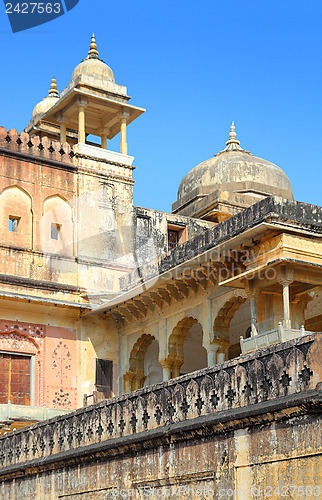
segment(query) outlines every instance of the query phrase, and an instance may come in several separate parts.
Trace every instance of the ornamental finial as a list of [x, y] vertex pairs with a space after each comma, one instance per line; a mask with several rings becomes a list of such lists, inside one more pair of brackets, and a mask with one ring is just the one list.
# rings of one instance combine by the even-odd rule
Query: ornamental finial
[[56, 79], [53, 77], [51, 81], [51, 86], [48, 92], [48, 95], [51, 97], [59, 97], [59, 93], [57, 87]]
[[88, 57], [89, 56], [93, 58], [98, 58], [99, 54], [98, 49], [97, 51], [97, 46], [95, 37], [94, 32], [91, 39], [90, 49], [88, 53]]
[[235, 128], [234, 120], [231, 125], [230, 130], [229, 136], [230, 140], [235, 139], [236, 139], [236, 135]]
[[235, 125], [234, 120], [230, 126], [229, 139], [226, 143], [226, 148], [222, 151], [221, 151], [217, 154], [221, 154], [227, 152], [236, 152], [238, 151], [241, 152], [247, 153], [251, 154], [247, 151], [246, 151], [240, 147], [240, 141], [237, 140], [236, 137]]
[[240, 141], [237, 140], [236, 137], [235, 125], [234, 120], [231, 125], [229, 135], [229, 139], [226, 143], [226, 147], [224, 151], [243, 151], [243, 150], [240, 146]]

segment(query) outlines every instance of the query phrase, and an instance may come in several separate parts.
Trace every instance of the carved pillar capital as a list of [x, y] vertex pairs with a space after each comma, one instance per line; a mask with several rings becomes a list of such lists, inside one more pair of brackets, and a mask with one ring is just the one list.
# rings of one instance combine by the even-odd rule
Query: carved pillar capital
[[278, 283], [284, 286], [290, 285], [294, 280], [294, 273], [292, 269], [288, 268], [285, 266], [281, 266], [277, 278]]

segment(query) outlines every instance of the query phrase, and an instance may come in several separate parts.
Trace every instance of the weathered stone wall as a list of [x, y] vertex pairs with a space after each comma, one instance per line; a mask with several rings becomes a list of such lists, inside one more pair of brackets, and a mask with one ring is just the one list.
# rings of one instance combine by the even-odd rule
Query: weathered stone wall
[[[0, 126], [0, 221], [3, 228], [0, 238], [0, 282], [4, 282], [7, 291], [15, 290], [17, 286], [27, 287], [29, 295], [41, 294], [44, 298], [64, 302], [86, 303], [84, 292], [92, 293], [98, 290], [111, 294], [118, 285], [118, 277], [134, 267], [121, 261], [123, 256], [132, 252], [132, 236], [128, 229], [132, 225], [133, 191], [132, 167], [101, 161], [86, 157], [72, 150], [71, 146], [44, 138], [32, 137], [25, 133], [18, 134], [15, 130], [7, 131]], [[8, 230], [8, 220], [11, 215], [18, 218], [18, 230], [14, 232]], [[51, 237], [51, 226], [56, 223], [60, 226], [59, 235], [56, 239]], [[126, 236], [122, 235], [122, 227], [127, 228]]]
[[179, 245], [191, 239], [208, 229], [213, 227], [215, 223], [192, 218], [140, 207], [134, 207], [134, 212], [133, 227], [135, 227], [136, 249], [137, 247], [140, 266], [164, 254], [168, 253], [168, 228], [179, 230], [182, 236], [179, 240]]
[[262, 498], [280, 498], [282, 493], [289, 498], [299, 498], [310, 495], [317, 498], [321, 474], [321, 435], [319, 429], [319, 410], [321, 406], [321, 334], [314, 334], [231, 360], [231, 361], [114, 399], [14, 432], [0, 439], [1, 484], [0, 491], [3, 498], [25, 499], [34, 498], [102, 499], [107, 498], [145, 498], [149, 493], [149, 498], [236, 498], [241, 499]]
[[266, 198], [208, 230], [200, 232], [194, 238], [190, 239], [170, 252], [150, 262], [142, 268], [140, 276], [135, 271], [120, 278], [120, 288], [126, 290], [131, 288], [138, 284], [143, 279], [146, 281], [162, 274], [190, 259], [197, 256], [223, 242], [229, 240], [245, 231], [246, 229], [251, 228], [263, 222], [270, 222], [283, 223], [287, 221], [296, 228], [296, 226], [309, 230], [312, 235], [320, 235], [322, 232], [322, 208], [317, 206], [289, 200], [285, 200], [276, 196]]

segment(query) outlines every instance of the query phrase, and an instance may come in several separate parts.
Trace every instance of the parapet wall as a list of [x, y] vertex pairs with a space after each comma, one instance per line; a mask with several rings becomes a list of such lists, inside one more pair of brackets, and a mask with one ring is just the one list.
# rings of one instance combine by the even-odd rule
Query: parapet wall
[[62, 144], [58, 141], [53, 141], [46, 137], [41, 138], [37, 136], [31, 136], [23, 131], [20, 135], [14, 128], [8, 131], [3, 127], [0, 127], [0, 148], [10, 151], [13, 151], [30, 155], [47, 160], [51, 160], [74, 165], [74, 158], [75, 154], [72, 147], [67, 143]]
[[182, 263], [215, 247], [221, 243], [241, 233], [247, 229], [255, 226], [265, 221], [269, 221], [273, 220], [279, 223], [290, 222], [293, 226], [298, 227], [317, 235], [322, 235], [322, 207], [317, 206], [290, 200], [286, 200], [276, 196], [272, 196], [266, 198], [238, 213], [210, 229], [204, 231], [198, 235], [181, 244], [166, 254], [164, 254], [140, 268], [140, 275], [135, 271], [125, 276], [120, 278], [120, 289], [125, 291], [134, 287], [144, 280], [146, 282], [166, 272]]
[[284, 420], [301, 413], [300, 407], [306, 413], [311, 405], [315, 413], [316, 393], [321, 381], [322, 367], [320, 362], [322, 351], [322, 334], [312, 334], [299, 339], [270, 347], [251, 354], [156, 385], [141, 389], [123, 396], [105, 401], [50, 420], [15, 431], [0, 438], [0, 480], [18, 475], [27, 469], [29, 475], [49, 466], [60, 467], [63, 461], [74, 457], [78, 461], [98, 450], [132, 446], [139, 442], [143, 446], [152, 447], [151, 439], [167, 434], [174, 435], [189, 430], [212, 426], [212, 434], [254, 425], [256, 415], [261, 415], [261, 423], [272, 422], [274, 413], [287, 409]]

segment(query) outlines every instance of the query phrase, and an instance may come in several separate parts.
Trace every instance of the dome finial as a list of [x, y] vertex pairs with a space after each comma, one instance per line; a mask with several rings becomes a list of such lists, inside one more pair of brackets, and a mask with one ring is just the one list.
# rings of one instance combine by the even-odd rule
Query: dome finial
[[98, 49], [97, 51], [97, 46], [95, 37], [94, 32], [91, 39], [90, 49], [88, 53], [88, 56], [92, 58], [98, 58], [99, 54]]
[[231, 151], [244, 151], [240, 146], [240, 141], [237, 140], [236, 137], [235, 125], [234, 120], [231, 125], [229, 135], [229, 139], [226, 143], [226, 147], [224, 150], [224, 152]]
[[248, 153], [250, 152], [246, 151], [240, 147], [240, 141], [237, 140], [236, 137], [235, 125], [234, 120], [230, 126], [229, 139], [226, 143], [226, 148], [222, 151], [221, 151], [217, 154], [223, 154], [221, 153], [239, 151], [241, 152]]
[[59, 93], [57, 87], [56, 79], [53, 77], [51, 81], [51, 86], [48, 92], [48, 95], [51, 97], [59, 97]]
[[229, 136], [230, 140], [235, 139], [236, 139], [236, 135], [235, 128], [234, 120], [231, 125], [230, 130]]

